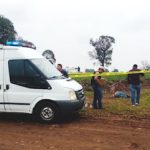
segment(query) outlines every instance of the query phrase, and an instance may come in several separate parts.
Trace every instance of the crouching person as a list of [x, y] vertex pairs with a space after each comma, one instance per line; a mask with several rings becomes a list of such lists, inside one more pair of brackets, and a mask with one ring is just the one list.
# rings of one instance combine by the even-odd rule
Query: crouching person
[[121, 91], [116, 91], [114, 95], [115, 98], [129, 98], [131, 97], [127, 94], [125, 93], [127, 92]]

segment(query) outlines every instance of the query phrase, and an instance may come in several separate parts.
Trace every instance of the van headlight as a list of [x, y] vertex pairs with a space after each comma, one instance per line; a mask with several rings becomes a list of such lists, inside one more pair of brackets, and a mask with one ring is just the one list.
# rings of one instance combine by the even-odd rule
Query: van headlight
[[77, 99], [75, 91], [71, 90], [69, 92], [69, 99], [72, 100], [76, 100]]

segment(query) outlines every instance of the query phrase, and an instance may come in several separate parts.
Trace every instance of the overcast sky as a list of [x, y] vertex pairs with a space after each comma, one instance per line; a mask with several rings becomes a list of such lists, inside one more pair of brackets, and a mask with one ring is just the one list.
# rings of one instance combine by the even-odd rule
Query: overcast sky
[[38, 50], [41, 51], [48, 49], [52, 50], [54, 52], [57, 62], [55, 63], [62, 63], [64, 67], [68, 66], [71, 67], [75, 67], [80, 66], [82, 71], [86, 68], [92, 68], [96, 69], [98, 66], [93, 66], [93, 60], [91, 60], [88, 54], [89, 51], [93, 50], [93, 48], [89, 43], [90, 38], [96, 39], [102, 35], [107, 35], [115, 37], [116, 42], [113, 46], [112, 65], [108, 69], [112, 70], [112, 69], [116, 68], [122, 71], [126, 71], [130, 69], [136, 62], [140, 67], [141, 61], [146, 60], [150, 62], [150, 2], [147, 0], [0, 0], [0, 14], [4, 16], [12, 21], [17, 32], [19, 36], [20, 36], [25, 40], [31, 41], [36, 45]]

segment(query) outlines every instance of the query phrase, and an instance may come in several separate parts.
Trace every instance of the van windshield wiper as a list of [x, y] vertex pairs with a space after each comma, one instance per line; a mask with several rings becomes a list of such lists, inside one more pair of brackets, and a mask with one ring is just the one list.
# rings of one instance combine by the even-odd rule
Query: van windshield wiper
[[59, 76], [54, 76], [47, 78], [50, 79], [63, 79], [67, 78], [63, 75]]
[[47, 78], [49, 79], [56, 79], [62, 77], [60, 76], [53, 76], [51, 77]]

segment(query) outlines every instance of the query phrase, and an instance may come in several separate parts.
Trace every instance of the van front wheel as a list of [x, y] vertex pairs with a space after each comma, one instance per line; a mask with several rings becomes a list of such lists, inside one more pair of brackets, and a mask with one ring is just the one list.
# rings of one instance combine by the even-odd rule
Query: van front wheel
[[44, 122], [51, 123], [57, 120], [55, 119], [58, 119], [58, 110], [56, 106], [54, 104], [50, 103], [45, 103], [47, 104], [41, 104], [36, 110], [36, 115], [40, 121]]

